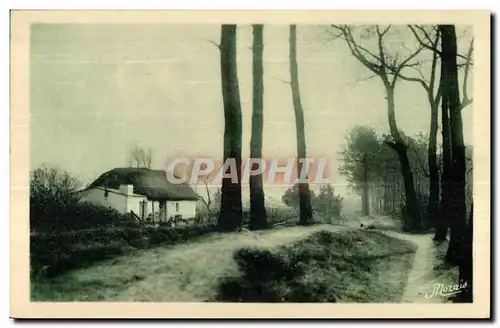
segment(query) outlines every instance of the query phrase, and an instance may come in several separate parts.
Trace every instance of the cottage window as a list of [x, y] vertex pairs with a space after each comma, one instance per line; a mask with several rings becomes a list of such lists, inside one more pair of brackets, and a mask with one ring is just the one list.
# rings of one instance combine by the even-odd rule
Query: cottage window
[[178, 213], [179, 209], [179, 204], [177, 201], [176, 206], [176, 210]]

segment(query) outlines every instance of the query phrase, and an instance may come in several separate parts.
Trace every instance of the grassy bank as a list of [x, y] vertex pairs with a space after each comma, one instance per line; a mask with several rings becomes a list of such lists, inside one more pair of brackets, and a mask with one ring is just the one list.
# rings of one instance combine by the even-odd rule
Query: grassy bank
[[286, 246], [268, 250], [244, 248], [237, 251], [234, 258], [240, 270], [240, 275], [221, 279], [217, 297], [213, 300], [222, 301], [259, 302], [398, 302], [403, 292], [416, 247], [408, 242], [389, 237], [379, 232], [363, 229], [357, 230], [342, 230], [337, 232], [325, 231], [317, 232], [308, 238]]
[[100, 261], [105, 261], [124, 254], [133, 254], [140, 250], [156, 247], [160, 245], [171, 245], [196, 239], [209, 233], [216, 231], [216, 225], [193, 225], [175, 228], [169, 227], [144, 227], [138, 226], [106, 227], [55, 233], [42, 233], [32, 234], [30, 238], [30, 251], [31, 275], [34, 280], [53, 277], [78, 268], [87, 267]]
[[243, 247], [274, 248], [306, 238], [316, 231], [340, 229], [329, 225], [318, 225], [307, 227], [282, 227], [269, 230], [254, 232], [210, 233], [191, 241], [178, 243], [174, 245], [163, 244], [156, 247], [137, 251], [95, 263], [91, 266], [72, 270], [55, 277], [31, 280], [31, 300], [36, 301], [152, 301], [156, 302], [181, 301], [205, 301], [216, 297], [219, 278], [226, 275], [238, 275], [238, 267], [233, 258], [234, 252]]
[[188, 242], [142, 250], [95, 263], [90, 267], [73, 270], [49, 279], [33, 280], [31, 286], [31, 301], [136, 301], [158, 302], [181, 301], [292, 301], [380, 302], [397, 301], [407, 280], [405, 276], [412, 263], [414, 248], [411, 244], [368, 229], [349, 230], [345, 227], [328, 225], [319, 225], [308, 227], [286, 227], [256, 232], [213, 233]]

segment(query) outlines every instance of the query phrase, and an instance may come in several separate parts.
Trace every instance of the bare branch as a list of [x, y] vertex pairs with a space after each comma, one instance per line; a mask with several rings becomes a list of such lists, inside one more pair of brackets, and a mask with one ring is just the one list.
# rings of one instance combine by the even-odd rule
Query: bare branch
[[208, 184], [208, 180], [206, 177], [204, 180], [205, 187], [207, 194], [207, 202], [209, 206], [210, 206], [212, 202], [211, 198], [211, 194], [209, 190]]
[[378, 24], [376, 27], [377, 34], [382, 37], [388, 32], [392, 25], [389, 24], [385, 30], [381, 32], [380, 32]]
[[291, 82], [286, 80], [281, 79], [273, 77], [271, 77], [271, 79], [287, 84], [291, 84]]
[[418, 163], [418, 168], [420, 172], [423, 176], [428, 177], [430, 177], [430, 173], [428, 170], [428, 168], [424, 161], [420, 156], [420, 155], [415, 148], [411, 147], [410, 147], [413, 151], [416, 156]]
[[423, 27], [418, 25], [415, 25], [415, 29], [416, 28], [421, 31], [425, 38], [427, 42], [429, 42], [431, 44], [433, 43], [433, 39], [431, 37]]
[[422, 86], [428, 93], [432, 91], [426, 81], [422, 78], [410, 77], [404, 75], [400, 73], [399, 74], [399, 78], [400, 78], [406, 81], [412, 82], [416, 82], [421, 84]]
[[347, 85], [354, 85], [360, 82], [368, 81], [372, 79], [377, 76], [379, 75], [377, 74], [373, 74], [367, 77], [357, 79], [351, 82], [346, 84]]
[[[435, 52], [433, 52], [433, 55], [431, 67], [431, 74], [429, 83], [428, 84], [424, 75], [421, 70], [422, 64], [425, 61], [419, 61], [410, 64], [408, 63], [404, 66], [413, 68], [419, 74], [420, 78], [408, 78], [404, 76], [401, 76], [404, 80], [419, 82], [424, 88], [427, 92], [430, 98], [434, 97], [432, 94], [434, 89], [434, 85], [436, 69], [438, 54]], [[439, 34], [436, 33], [435, 39], [434, 39], [432, 44], [432, 48], [437, 48], [437, 44], [439, 39]], [[421, 44], [421, 48], [417, 49], [416, 53], [420, 53], [424, 48]], [[401, 71], [400, 74], [401, 75]]]
[[472, 103], [472, 98], [469, 98], [468, 95], [467, 87], [468, 79], [470, 68], [472, 56], [474, 39], [472, 39], [470, 43], [469, 49], [467, 55], [466, 64], [464, 73], [463, 90], [463, 98], [461, 104], [461, 109], [463, 109]]
[[[435, 80], [436, 74], [436, 70], [438, 58], [439, 57], [437, 52], [433, 51], [432, 63], [431, 68], [431, 77], [429, 86], [431, 90], [434, 90]], [[438, 43], [440, 38], [439, 30], [437, 30], [436, 35], [434, 41], [432, 45], [433, 48], [437, 48]]]
[[136, 146], [135, 148], [131, 150], [129, 157], [129, 161], [128, 162], [129, 166], [133, 166], [134, 165], [138, 168], [151, 168], [152, 160], [152, 151], [150, 147], [147, 152], [142, 148]]
[[[383, 37], [390, 27], [390, 24], [388, 28], [381, 33], [377, 24], [376, 29], [378, 36], [378, 41], [379, 53], [381, 65], [381, 70], [384, 74], [384, 76], [386, 76], [385, 73], [386, 64], [384, 48], [383, 47]], [[384, 83], [386, 79], [385, 77], [384, 81]]]
[[468, 59], [465, 55], [459, 54], [457, 52], [457, 57], [463, 59], [466, 63], [468, 60]]
[[409, 62], [417, 56], [423, 49], [423, 47], [419, 47], [414, 53], [409, 56], [400, 64], [398, 69], [396, 70], [399, 72], [405, 67], [411, 67], [420, 64], [417, 62], [418, 63], [409, 64]]
[[363, 51], [380, 62], [380, 59], [371, 52], [357, 44], [354, 39], [351, 31], [349, 27], [345, 25], [333, 25], [331, 26], [341, 32], [342, 37], [346, 42], [353, 56], [357, 59], [366, 67], [376, 74], [380, 76], [380, 66], [377, 64], [369, 61], [366, 56], [360, 51]]
[[[208, 184], [208, 180], [206, 177], [204, 180], [205, 189], [207, 194], [207, 198], [206, 199], [200, 195], [198, 195], [198, 200], [200, 200], [205, 206], [209, 214], [211, 215], [213, 214], [212, 209], [212, 201], [211, 194], [209, 190]], [[195, 182], [194, 186], [196, 192], [197, 190], [197, 184]]]
[[419, 47], [414, 53], [409, 56], [398, 65], [400, 66], [395, 67], [393, 73], [394, 73], [394, 77], [391, 83], [391, 87], [394, 87], [395, 83], [396, 83], [397, 79], [401, 74], [402, 69], [406, 67], [412, 67], [417, 65], [418, 67], [418, 62], [416, 63], [410, 63], [410, 61], [416, 57], [424, 48], [423, 47]]
[[[428, 34], [423, 28], [416, 25], [412, 26], [413, 25], [407, 25], [407, 26], [411, 31], [421, 46], [422, 47], [437, 53], [441, 55], [441, 51], [436, 48], [438, 47], [433, 46], [433, 43]], [[429, 40], [423, 40], [416, 30], [414, 29], [417, 28], [424, 31], [426, 36], [424, 37]]]
[[206, 41], [211, 44], [215, 46], [219, 49], [220, 49], [220, 45], [213, 41], [208, 39], [203, 39]]

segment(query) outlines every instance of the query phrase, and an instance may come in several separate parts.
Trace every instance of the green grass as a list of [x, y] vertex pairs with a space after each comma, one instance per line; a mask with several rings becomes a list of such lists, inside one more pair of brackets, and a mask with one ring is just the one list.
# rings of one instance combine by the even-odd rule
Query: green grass
[[[406, 274], [413, 258], [414, 246], [410, 243], [389, 237], [379, 232], [363, 229], [351, 231], [345, 227], [328, 225], [318, 225], [307, 227], [286, 227], [256, 232], [215, 233], [190, 242], [140, 251], [97, 263], [90, 267], [74, 270], [50, 279], [33, 280], [31, 286], [31, 301], [106, 301], [167, 302], [227, 300], [221, 293], [224, 284], [248, 279], [248, 273], [252, 271], [253, 261], [235, 255], [250, 250], [247, 254], [251, 256], [255, 252], [263, 252], [279, 259], [280, 264], [272, 267], [270, 281], [280, 292], [286, 290], [290, 301], [385, 302], [397, 301], [406, 281]], [[243, 262], [250, 265], [246, 270], [242, 270]], [[259, 278], [254, 274], [254, 280]]]
[[135, 251], [156, 247], [160, 245], [171, 245], [197, 239], [216, 230], [216, 225], [191, 225], [193, 226], [169, 227], [165, 226], [155, 227], [129, 226], [107, 227], [61, 232], [43, 233], [35, 233], [30, 236], [30, 254], [31, 274], [34, 279], [54, 277], [72, 270], [90, 266], [96, 262], [109, 260], [118, 256], [127, 254], [132, 255]]
[[233, 258], [234, 252], [242, 247], [273, 248], [305, 238], [314, 232], [327, 229], [342, 229], [326, 225], [318, 225], [309, 227], [278, 228], [256, 232], [215, 233], [200, 237], [195, 241], [143, 250], [96, 263], [90, 267], [73, 270], [53, 278], [32, 280], [31, 287], [31, 301], [166, 301], [205, 301], [216, 296], [218, 279], [224, 275], [238, 274], [238, 267]]
[[285, 246], [270, 250], [252, 249], [241, 249], [234, 256], [240, 268], [240, 275], [221, 279], [218, 296], [214, 300], [223, 301], [260, 302], [398, 302], [402, 296], [416, 248], [412, 243], [389, 237], [379, 232], [364, 229], [333, 232], [317, 232], [307, 239]]

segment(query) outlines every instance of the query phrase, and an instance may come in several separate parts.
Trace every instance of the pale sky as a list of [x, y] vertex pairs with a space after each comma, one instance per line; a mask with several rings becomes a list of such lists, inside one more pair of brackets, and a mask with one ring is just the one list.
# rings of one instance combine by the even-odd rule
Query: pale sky
[[[120, 25], [33, 25], [31, 32], [31, 168], [45, 164], [55, 164], [77, 175], [85, 181], [91, 181], [109, 169], [126, 166], [130, 149], [136, 145], [153, 148], [153, 168], [164, 169], [166, 159], [178, 156], [222, 158], [223, 117], [219, 51], [211, 42], [220, 42], [220, 25]], [[370, 75], [369, 71], [353, 58], [342, 41], [327, 42], [324, 26], [298, 26], [298, 59], [300, 87], [304, 109], [307, 150], [309, 156], [326, 157], [330, 163], [330, 179], [340, 193], [346, 194], [345, 179], [337, 173], [338, 162], [337, 153], [344, 143], [347, 132], [357, 124], [372, 126], [380, 133], [388, 133], [385, 93], [378, 77], [359, 82]], [[264, 125], [263, 157], [296, 157], [295, 125], [290, 86], [285, 81], [289, 81], [288, 26], [266, 25], [264, 31]], [[407, 134], [428, 133], [430, 111], [423, 88], [417, 84], [400, 81], [396, 91], [396, 115], [399, 128]], [[248, 157], [252, 108], [251, 25], [238, 26], [238, 73], [243, 115], [243, 157]], [[472, 105], [463, 112], [466, 143], [471, 143]], [[461, 39], [459, 46], [463, 54], [469, 41]], [[266, 188], [277, 199], [283, 191]]]

